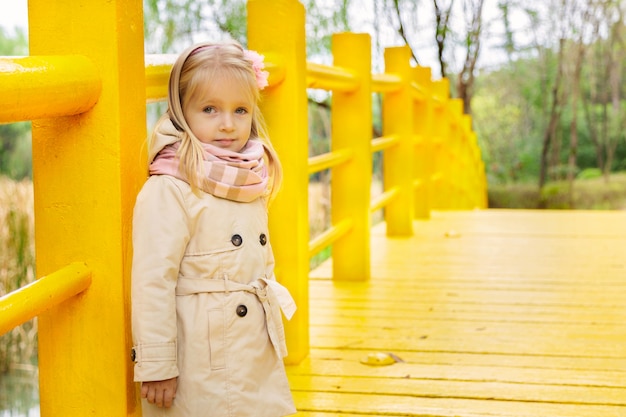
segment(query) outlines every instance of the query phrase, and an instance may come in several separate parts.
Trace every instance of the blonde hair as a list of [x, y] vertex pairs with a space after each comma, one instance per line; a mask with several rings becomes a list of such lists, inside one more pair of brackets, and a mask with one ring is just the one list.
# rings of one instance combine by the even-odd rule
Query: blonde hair
[[[157, 123], [153, 132], [158, 131], [159, 125], [168, 118], [181, 133], [181, 142], [178, 152], [181, 173], [185, 175], [195, 194], [201, 188], [204, 180], [202, 143], [193, 133], [189, 127], [183, 113], [184, 103], [202, 87], [212, 83], [219, 77], [226, 76], [247, 87], [254, 106], [252, 113], [252, 122], [249, 140], [258, 140], [264, 145], [266, 162], [269, 175], [268, 187], [266, 195], [270, 203], [275, 197], [282, 181], [282, 167], [278, 156], [271, 143], [263, 117], [258, 105], [261, 97], [252, 62], [244, 57], [244, 48], [234, 40], [220, 43], [202, 43], [189, 47], [180, 55], [172, 68], [169, 81], [168, 110]], [[155, 132], [151, 138], [155, 139]]]

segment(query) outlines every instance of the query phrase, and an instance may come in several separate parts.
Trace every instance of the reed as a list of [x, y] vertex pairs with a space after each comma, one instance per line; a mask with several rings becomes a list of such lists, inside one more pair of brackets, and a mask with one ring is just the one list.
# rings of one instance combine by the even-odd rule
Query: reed
[[[16, 181], [0, 176], [0, 296], [11, 292], [33, 281], [35, 276], [34, 249], [34, 224], [33, 189], [31, 180]], [[33, 368], [37, 362], [37, 323], [34, 319], [17, 327], [0, 337], [0, 374], [12, 369]]]

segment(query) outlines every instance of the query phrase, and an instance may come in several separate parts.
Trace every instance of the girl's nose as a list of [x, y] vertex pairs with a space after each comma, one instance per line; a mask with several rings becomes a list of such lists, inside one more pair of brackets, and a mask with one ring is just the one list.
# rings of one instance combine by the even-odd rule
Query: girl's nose
[[230, 114], [224, 114], [221, 121], [220, 129], [223, 131], [230, 131], [233, 129], [234, 125], [232, 117]]

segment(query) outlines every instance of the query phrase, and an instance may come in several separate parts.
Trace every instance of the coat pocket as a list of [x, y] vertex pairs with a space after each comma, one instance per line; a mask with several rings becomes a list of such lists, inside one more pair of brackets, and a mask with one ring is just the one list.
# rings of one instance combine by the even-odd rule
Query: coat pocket
[[212, 309], [208, 311], [209, 319], [209, 345], [211, 369], [214, 370], [224, 369], [226, 366], [226, 346], [225, 323], [225, 313], [224, 309]]

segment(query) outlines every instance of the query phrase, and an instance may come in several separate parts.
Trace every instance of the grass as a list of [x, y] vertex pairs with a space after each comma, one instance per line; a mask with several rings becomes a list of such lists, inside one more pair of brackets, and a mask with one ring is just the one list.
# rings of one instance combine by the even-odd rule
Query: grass
[[[34, 271], [34, 223], [32, 183], [28, 181], [15, 182], [0, 176], [0, 296], [13, 291], [33, 281], [35, 276]], [[36, 364], [37, 350], [36, 346], [37, 330], [37, 323], [35, 319], [17, 327], [0, 337], [0, 373], [4, 373], [11, 369], [32, 367]]]
[[489, 186], [489, 208], [496, 208], [535, 209], [543, 203], [545, 208], [550, 209], [604, 210], [626, 210], [626, 172], [612, 174], [607, 182], [603, 177], [583, 178], [575, 180], [573, 187], [573, 192], [570, 199], [569, 184], [565, 181], [551, 182], [545, 185], [541, 193], [536, 184], [511, 184], [500, 186]]

